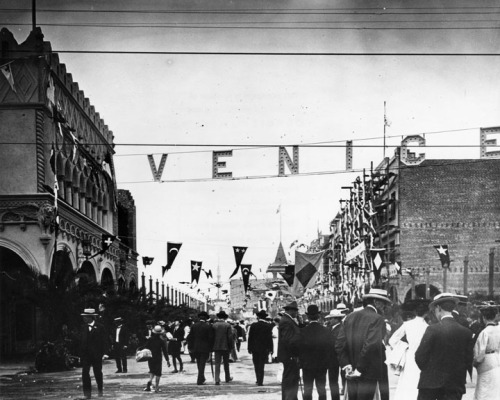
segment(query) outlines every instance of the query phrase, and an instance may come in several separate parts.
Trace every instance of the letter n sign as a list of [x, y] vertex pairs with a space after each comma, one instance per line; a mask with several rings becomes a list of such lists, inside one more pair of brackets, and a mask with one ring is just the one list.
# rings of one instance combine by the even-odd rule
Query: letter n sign
[[293, 146], [293, 163], [288, 153], [284, 147], [280, 146], [279, 149], [279, 169], [278, 176], [285, 176], [285, 161], [292, 175], [299, 173], [299, 157], [298, 146]]

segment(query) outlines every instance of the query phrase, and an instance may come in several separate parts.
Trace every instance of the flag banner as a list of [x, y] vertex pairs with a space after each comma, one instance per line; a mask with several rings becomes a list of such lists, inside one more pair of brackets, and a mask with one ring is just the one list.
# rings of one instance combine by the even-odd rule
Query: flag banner
[[146, 266], [151, 265], [154, 259], [153, 257], [142, 257], [144, 267], [145, 266], [146, 268]]
[[213, 280], [212, 271], [210, 270], [206, 271], [205, 269], [204, 271], [206, 275], [207, 279], [210, 278], [212, 278]]
[[202, 265], [202, 262], [196, 261], [191, 261], [191, 283], [196, 280], [196, 284], [198, 284]]
[[284, 273], [280, 273], [280, 274], [283, 278], [289, 287], [292, 287], [294, 278], [294, 275], [295, 265], [287, 265], [287, 266]]
[[346, 253], [345, 260], [346, 263], [357, 257], [363, 253], [366, 249], [365, 244], [366, 243], [362, 242]]
[[245, 294], [248, 290], [250, 285], [249, 284], [249, 280], [250, 278], [252, 265], [245, 264], [241, 264], [241, 270]]
[[381, 273], [381, 269], [384, 265], [385, 253], [385, 248], [373, 248], [369, 250], [371, 251], [370, 252], [372, 264], [372, 270], [374, 274], [376, 284], [377, 283], [378, 283], [380, 279]]
[[52, 109], [55, 105], [55, 87], [53, 81], [52, 74], [51, 76], [49, 72], [47, 91], [46, 89], [46, 94], [48, 102], [49, 107]]
[[12, 90], [17, 93], [14, 82], [14, 79], [11, 68], [10, 63], [3, 65], [0, 68], [4, 76], [8, 82]]
[[437, 250], [441, 262], [442, 268], [449, 268], [450, 264], [450, 256], [449, 254], [448, 245], [434, 245], [433, 247]]
[[267, 300], [263, 299], [259, 299], [261, 300], [258, 300], [257, 307], [258, 311], [267, 311]]
[[109, 249], [109, 248], [112, 244], [116, 238], [116, 236], [106, 234], [102, 234], [101, 243], [101, 251], [98, 253], [103, 254]]
[[270, 300], [272, 303], [276, 297], [277, 292], [275, 291], [267, 291], [266, 294], [266, 298]]
[[295, 254], [295, 263], [294, 278], [291, 293], [297, 297], [302, 296], [307, 288], [313, 287], [316, 281], [318, 274], [318, 272], [323, 260], [324, 251], [316, 253], [304, 253], [296, 251]]
[[234, 256], [235, 254], [236, 267], [235, 269], [229, 278], [230, 279], [237, 274], [237, 273], [239, 269], [244, 255], [247, 249], [247, 247], [235, 246], [233, 246]]
[[396, 274], [402, 274], [401, 262], [394, 262], [394, 263], [389, 265], [389, 275], [390, 277], [394, 277], [398, 275]]
[[167, 264], [166, 266], [162, 266], [162, 276], [171, 268], [174, 261], [183, 243], [179, 243], [167, 242]]

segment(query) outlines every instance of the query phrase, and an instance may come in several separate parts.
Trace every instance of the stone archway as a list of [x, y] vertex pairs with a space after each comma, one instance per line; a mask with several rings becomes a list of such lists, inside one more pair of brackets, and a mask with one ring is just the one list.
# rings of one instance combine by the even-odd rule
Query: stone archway
[[37, 315], [36, 298], [34, 297], [38, 281], [38, 273], [33, 271], [17, 253], [10, 249], [0, 246], [0, 333], [1, 337], [0, 358], [2, 360], [24, 354], [33, 352], [36, 346], [37, 338], [37, 331], [36, 327]]
[[74, 283], [75, 276], [73, 268], [73, 264], [70, 257], [69, 253], [65, 250], [58, 250], [55, 254], [52, 260], [51, 270], [50, 275], [50, 281], [53, 285], [56, 290], [65, 291], [72, 287]]
[[114, 289], [114, 281], [113, 276], [109, 268], [104, 268], [102, 272], [101, 279], [101, 286], [106, 290], [110, 289]]
[[[420, 284], [415, 286], [415, 298], [419, 299], [425, 299], [426, 297], [425, 291], [426, 287], [426, 285], [424, 284]], [[429, 284], [429, 294], [428, 298], [432, 298], [441, 292], [437, 287], [431, 284], [430, 286]], [[406, 302], [412, 299], [412, 289], [410, 289], [406, 294], [405, 298], [405, 302]]]
[[97, 280], [93, 264], [87, 260], [82, 263], [82, 264], [76, 275], [76, 282], [80, 288], [90, 284], [96, 284]]

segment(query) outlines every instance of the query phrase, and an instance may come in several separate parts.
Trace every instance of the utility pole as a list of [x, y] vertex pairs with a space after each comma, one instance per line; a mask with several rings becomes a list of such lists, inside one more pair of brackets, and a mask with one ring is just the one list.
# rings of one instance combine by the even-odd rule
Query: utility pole
[[34, 31], [36, 27], [36, 0], [32, 0], [32, 30]]
[[489, 273], [488, 288], [488, 292], [490, 299], [493, 299], [494, 291], [494, 263], [495, 249], [493, 246], [491, 249], [490, 247], [489, 260]]
[[463, 293], [466, 297], [468, 294], [468, 269], [469, 259], [468, 255], [466, 255], [463, 263], [464, 264], [463, 287], [464, 293]]

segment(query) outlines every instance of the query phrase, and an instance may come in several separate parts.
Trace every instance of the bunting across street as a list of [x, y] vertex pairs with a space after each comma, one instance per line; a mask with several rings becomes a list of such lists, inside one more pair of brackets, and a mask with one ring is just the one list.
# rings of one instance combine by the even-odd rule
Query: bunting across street
[[235, 254], [236, 267], [235, 269], [229, 278], [230, 279], [236, 275], [240, 267], [242, 260], [247, 249], [247, 247], [235, 246], [233, 246], [234, 256]]
[[183, 243], [179, 243], [167, 242], [167, 262], [166, 266], [162, 266], [162, 276], [164, 275], [166, 271], [170, 270], [176, 257], [177, 257], [179, 251]]

